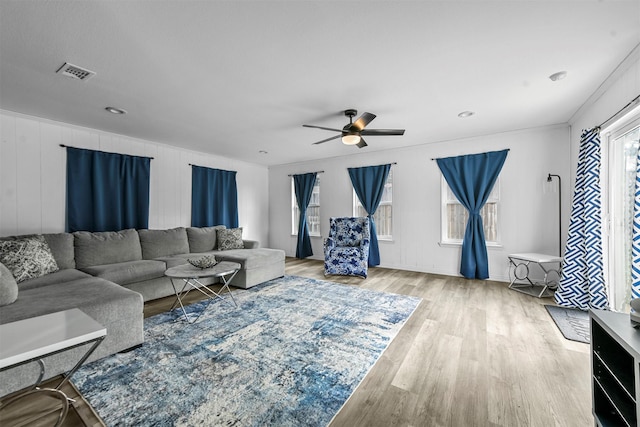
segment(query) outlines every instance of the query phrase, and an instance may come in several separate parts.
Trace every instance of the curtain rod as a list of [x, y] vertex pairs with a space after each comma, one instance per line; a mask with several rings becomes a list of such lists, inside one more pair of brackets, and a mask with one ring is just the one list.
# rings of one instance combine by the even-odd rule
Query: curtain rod
[[[429, 160], [433, 161], [439, 159], [437, 158], [432, 158]], [[510, 149], [506, 149], [506, 151], [510, 151]], [[483, 153], [475, 153], [478, 154], [485, 154]], [[452, 157], [458, 157], [456, 156], [449, 156]], [[503, 150], [497, 150], [500, 151], [505, 151]], [[472, 153], [471, 155], [473, 155]]]
[[640, 99], [640, 95], [636, 96], [636, 97], [606, 120], [596, 127], [597, 129], [601, 129], [602, 127], [603, 126], [615, 118], [638, 102]]
[[[314, 172], [306, 172], [309, 173], [314, 173], [318, 174], [326, 172], [324, 171], [316, 171]], [[287, 176], [291, 177], [295, 175], [300, 175], [298, 174], [290, 174]]]
[[[390, 163], [384, 163], [386, 164], [395, 165], [399, 164], [397, 162], [394, 162]], [[350, 167], [346, 168], [349, 169], [350, 169]], [[358, 167], [353, 167], [356, 168]], [[364, 167], [366, 167], [365, 165]]]
[[[76, 147], [70, 146], [63, 144], [59, 144], [60, 147], [66, 148], [70, 148], [79, 149]], [[152, 159], [155, 157], [143, 156], [130, 155], [130, 156], [135, 157], [142, 157]], [[97, 151], [102, 151], [100, 150], [94, 150], [90, 149], [88, 150]], [[112, 153], [115, 154], [121, 154], [119, 153]], [[104, 152], [103, 150], [102, 152]]]
[[192, 166], [213, 170], [217, 170], [227, 172], [232, 172], [237, 173], [237, 171], [229, 170], [213, 167], [205, 166], [201, 166], [194, 164], [188, 163], [188, 166]]

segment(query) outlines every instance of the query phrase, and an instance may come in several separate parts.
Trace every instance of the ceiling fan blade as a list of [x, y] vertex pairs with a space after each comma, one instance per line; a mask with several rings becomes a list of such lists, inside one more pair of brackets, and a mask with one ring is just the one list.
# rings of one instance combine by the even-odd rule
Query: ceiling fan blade
[[368, 144], [364, 141], [365, 140], [361, 138], [359, 143], [357, 144], [356, 144], [358, 148], [363, 148], [367, 146]]
[[404, 135], [405, 130], [403, 129], [366, 129], [362, 131], [361, 130], [361, 135], [391, 135], [389, 136], [397, 135], [399, 136]]
[[332, 137], [316, 142], [312, 144], [315, 145], [330, 141], [336, 139], [340, 138], [343, 135], [338, 135], [336, 136]]
[[376, 115], [366, 112], [364, 112], [352, 125], [350, 128], [353, 132], [353, 130], [362, 131], [372, 120], [376, 118]]
[[303, 124], [302, 126], [305, 127], [311, 128], [315, 128], [332, 131], [341, 132], [342, 132], [342, 129], [337, 129], [325, 127], [320, 126], [310, 125]]

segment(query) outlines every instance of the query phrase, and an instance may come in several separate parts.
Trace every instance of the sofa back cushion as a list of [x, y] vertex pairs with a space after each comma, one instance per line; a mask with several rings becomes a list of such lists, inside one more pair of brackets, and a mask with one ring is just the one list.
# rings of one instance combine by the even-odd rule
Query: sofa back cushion
[[83, 271], [95, 277], [101, 278], [122, 285], [126, 285], [147, 280], [155, 279], [164, 277], [164, 273], [166, 270], [166, 263], [156, 260], [139, 260], [108, 265], [103, 265], [84, 268]]
[[74, 248], [74, 236], [69, 233], [53, 233], [51, 234], [44, 234], [44, 238], [48, 244], [55, 259], [59, 269], [74, 269], [76, 266]]
[[186, 230], [183, 226], [174, 229], [164, 230], [152, 230], [146, 229], [142, 230], [138, 230], [142, 252], [143, 259], [147, 260], [179, 254], [184, 254], [189, 253], [189, 243]]
[[74, 237], [76, 267], [80, 269], [97, 265], [110, 264], [129, 261], [142, 260], [142, 252], [139, 237], [137, 231], [133, 229], [128, 229], [115, 232], [91, 232], [81, 231], [73, 233]]
[[186, 229], [187, 233], [190, 253], [198, 253], [211, 251], [217, 249], [217, 229], [226, 229], [226, 225], [216, 225], [218, 226], [206, 227], [190, 227]]

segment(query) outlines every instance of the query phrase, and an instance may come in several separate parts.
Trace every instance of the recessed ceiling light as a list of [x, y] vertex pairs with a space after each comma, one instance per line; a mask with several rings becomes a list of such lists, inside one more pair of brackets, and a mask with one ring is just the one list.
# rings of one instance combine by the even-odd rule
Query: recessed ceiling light
[[462, 118], [466, 118], [474, 115], [475, 113], [476, 112], [468, 111], [464, 111], [460, 113], [459, 112], [458, 117]]
[[553, 73], [553, 74], [549, 76], [549, 79], [553, 81], [558, 81], [563, 79], [567, 76], [567, 72], [565, 71], [558, 71], [560, 72]]
[[122, 115], [127, 113], [127, 111], [125, 110], [113, 107], [105, 107], [105, 110], [113, 114]]

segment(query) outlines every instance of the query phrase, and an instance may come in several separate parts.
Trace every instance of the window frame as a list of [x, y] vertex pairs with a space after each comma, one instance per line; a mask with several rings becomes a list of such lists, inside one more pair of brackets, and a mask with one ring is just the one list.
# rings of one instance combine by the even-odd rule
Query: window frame
[[[443, 246], [461, 246], [463, 242], [463, 238], [457, 239], [449, 238], [448, 219], [448, 205], [461, 205], [468, 219], [468, 212], [455, 196], [451, 190], [443, 175], [441, 174], [441, 233], [439, 245]], [[490, 195], [483, 209], [490, 203], [495, 203], [496, 207], [495, 231], [496, 236], [495, 240], [486, 240], [486, 247], [502, 247], [501, 240], [501, 199], [500, 195], [501, 191], [501, 178], [498, 176]], [[483, 223], [485, 234], [485, 238], [488, 233], [486, 232], [485, 217], [481, 212], [483, 219]]]
[[618, 138], [640, 127], [640, 107], [636, 107], [626, 115], [601, 131], [601, 140], [602, 154], [601, 163], [602, 205], [603, 271], [610, 309], [614, 311], [629, 312], [630, 308], [627, 296], [631, 289], [617, 289], [615, 285], [620, 279], [618, 269], [614, 267], [619, 260], [613, 259], [617, 252], [615, 247], [618, 243], [615, 239], [616, 230], [613, 229], [617, 226], [613, 223], [614, 205], [619, 201], [615, 199], [616, 195], [612, 188], [623, 183], [615, 180], [611, 173], [616, 170], [616, 160], [624, 160], [615, 156], [613, 144]]
[[[316, 175], [316, 180], [315, 180], [313, 193], [309, 204], [307, 208], [307, 224], [309, 231], [309, 237], [321, 237], [321, 225], [320, 214], [321, 200], [320, 177]], [[291, 233], [294, 237], [298, 235], [299, 213], [295, 192], [295, 185], [293, 176], [291, 176], [291, 209], [292, 215], [291, 219], [292, 227]], [[309, 224], [313, 224], [310, 220], [309, 213], [312, 208], [317, 208], [318, 212], [317, 231], [313, 231]], [[317, 203], [314, 202], [314, 194], [317, 194]]]

